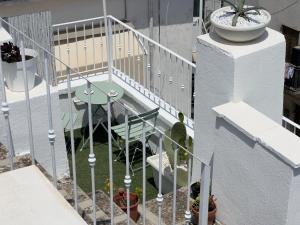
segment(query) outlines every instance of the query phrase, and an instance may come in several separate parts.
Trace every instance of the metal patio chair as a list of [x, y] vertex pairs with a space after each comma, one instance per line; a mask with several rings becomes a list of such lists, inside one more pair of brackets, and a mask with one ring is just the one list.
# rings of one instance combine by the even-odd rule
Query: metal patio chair
[[[133, 167], [135, 156], [137, 151], [141, 151], [143, 150], [139, 148], [139, 146], [138, 142], [142, 140], [143, 130], [143, 125], [144, 127], [146, 142], [144, 143], [150, 146], [148, 142], [151, 136], [152, 135], [156, 133], [155, 129], [159, 108], [156, 108], [156, 109], [140, 114], [137, 116], [130, 116], [128, 119], [128, 124], [129, 150], [131, 152], [133, 148], [133, 153], [130, 163], [130, 169], [132, 173], [134, 176], [134, 172], [142, 168], [138, 168], [134, 170]], [[127, 124], [123, 123], [122, 124], [114, 126], [111, 128], [120, 138], [124, 140], [124, 144], [126, 139], [125, 134], [125, 129], [126, 125]], [[126, 157], [125, 143], [124, 146], [120, 147], [121, 151], [120, 152], [116, 158], [115, 161], [119, 160], [122, 154]], [[152, 123], [152, 127], [149, 123], [148, 125], [147, 121]], [[132, 145], [133, 147], [132, 149], [131, 147]], [[144, 121], [146, 121], [146, 122], [145, 124]]]

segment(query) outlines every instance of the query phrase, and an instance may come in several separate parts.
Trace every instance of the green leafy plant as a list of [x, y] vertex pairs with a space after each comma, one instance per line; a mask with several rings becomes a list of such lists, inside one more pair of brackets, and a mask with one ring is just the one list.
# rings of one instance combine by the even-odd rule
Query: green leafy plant
[[[216, 207], [214, 196], [215, 195], [210, 195], [209, 197], [208, 210], [209, 212], [214, 210]], [[199, 211], [200, 201], [200, 197], [198, 194], [198, 197], [193, 201], [192, 206], [196, 211]]]
[[166, 136], [171, 137], [171, 139], [175, 142], [171, 142], [168, 138], [165, 138], [165, 148], [172, 166], [173, 168], [174, 151], [178, 149], [178, 156], [180, 161], [187, 161], [189, 156], [187, 150], [186, 152], [186, 148], [189, 152], [192, 152], [193, 146], [193, 139], [190, 137], [187, 138], [187, 134], [186, 127], [184, 123], [184, 115], [181, 111], [178, 114], [179, 121], [174, 124], [171, 129], [166, 130], [165, 132]]
[[236, 26], [237, 24], [238, 18], [241, 17], [248, 21], [253, 21], [253, 19], [248, 16], [251, 14], [255, 14], [260, 15], [260, 10], [265, 9], [262, 7], [254, 7], [256, 6], [246, 7], [245, 4], [245, 0], [239, 0], [237, 4], [235, 4], [228, 0], [222, 0], [227, 3], [232, 7], [234, 11], [232, 12], [227, 12], [230, 14], [234, 14], [234, 16], [232, 20], [232, 26]]
[[21, 55], [20, 53], [20, 49], [11, 42], [1, 44], [1, 55], [2, 61], [9, 63], [19, 62], [22, 61]]

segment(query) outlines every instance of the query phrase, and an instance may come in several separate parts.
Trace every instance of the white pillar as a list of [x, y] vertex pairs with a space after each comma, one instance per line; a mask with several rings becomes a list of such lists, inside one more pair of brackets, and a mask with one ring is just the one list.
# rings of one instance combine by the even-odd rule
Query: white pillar
[[272, 119], [280, 124], [281, 122], [283, 103], [284, 69], [285, 63], [285, 40], [283, 35], [276, 31], [267, 28], [266, 35], [254, 41], [245, 43], [235, 43], [226, 41], [213, 34], [207, 34], [198, 37], [197, 44], [197, 66], [195, 80], [195, 148], [196, 154], [201, 156], [208, 161], [211, 154], [214, 141], [212, 133], [215, 128], [215, 115], [212, 110], [213, 107], [232, 101], [243, 101]]

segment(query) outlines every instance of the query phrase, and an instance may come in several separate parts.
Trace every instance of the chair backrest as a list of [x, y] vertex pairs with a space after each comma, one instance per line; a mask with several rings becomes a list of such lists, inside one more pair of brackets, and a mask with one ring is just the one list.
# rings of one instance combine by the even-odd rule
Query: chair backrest
[[154, 126], [156, 125], [157, 115], [158, 117], [159, 111], [158, 113], [159, 109], [160, 108], [156, 108], [152, 110], [138, 115], [139, 116], [130, 116], [128, 119], [128, 125], [131, 126], [135, 124], [142, 123], [145, 121], [153, 120]]

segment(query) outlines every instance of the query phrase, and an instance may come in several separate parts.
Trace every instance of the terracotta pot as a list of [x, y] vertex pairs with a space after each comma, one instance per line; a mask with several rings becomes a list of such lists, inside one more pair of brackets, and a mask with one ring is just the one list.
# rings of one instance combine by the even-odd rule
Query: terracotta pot
[[[213, 225], [215, 221], [217, 209], [215, 204], [214, 203], [215, 207], [214, 210], [208, 212], [208, 225]], [[199, 210], [194, 208], [193, 205], [191, 209], [193, 217], [192, 218], [193, 224], [198, 224], [199, 218]]]
[[[130, 204], [131, 202], [130, 209], [130, 215], [131, 219], [137, 222], [139, 214], [138, 213], [138, 202], [139, 204], [138, 195], [135, 193], [130, 193]], [[123, 200], [125, 200], [127, 203], [126, 192], [120, 192], [114, 196], [113, 199], [116, 204], [126, 213], [127, 213], [127, 208], [126, 204], [121, 204], [119, 203]]]

